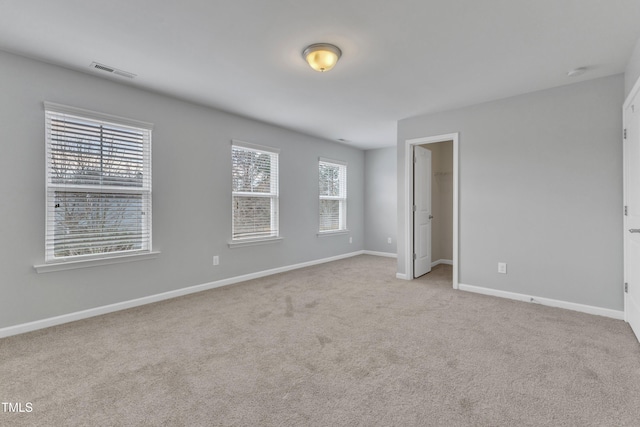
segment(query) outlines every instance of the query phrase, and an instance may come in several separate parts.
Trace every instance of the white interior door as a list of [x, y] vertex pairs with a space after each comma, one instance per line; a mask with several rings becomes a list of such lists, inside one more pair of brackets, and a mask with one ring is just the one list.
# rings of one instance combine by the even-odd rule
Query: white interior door
[[640, 102], [640, 98], [637, 94], [626, 107], [624, 113], [626, 140], [624, 146], [624, 160], [625, 202], [626, 209], [624, 234], [625, 254], [624, 264], [625, 268], [625, 317], [640, 341], [640, 127], [639, 112], [635, 110], [636, 100]]
[[415, 146], [414, 149], [414, 217], [414, 277], [419, 277], [431, 271], [431, 221], [432, 217], [431, 202], [431, 151], [419, 146]]

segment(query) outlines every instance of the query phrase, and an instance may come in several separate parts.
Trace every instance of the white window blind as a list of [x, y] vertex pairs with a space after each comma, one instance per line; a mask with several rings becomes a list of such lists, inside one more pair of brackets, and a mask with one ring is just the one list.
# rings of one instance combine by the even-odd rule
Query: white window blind
[[232, 223], [232, 240], [254, 239], [278, 237], [279, 233], [278, 204], [278, 151], [270, 148], [257, 146], [239, 141], [233, 141], [232, 150], [232, 204], [233, 208]]
[[347, 229], [346, 218], [347, 190], [347, 163], [324, 159], [319, 159], [319, 232], [345, 231]]
[[46, 134], [46, 262], [61, 261], [151, 251], [151, 124], [134, 121], [45, 102]]

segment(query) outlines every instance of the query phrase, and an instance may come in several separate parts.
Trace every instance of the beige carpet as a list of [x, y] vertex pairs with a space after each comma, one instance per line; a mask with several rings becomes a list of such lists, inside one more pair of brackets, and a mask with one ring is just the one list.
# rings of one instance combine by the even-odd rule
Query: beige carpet
[[424, 278], [410, 282], [395, 279], [395, 260], [370, 256], [359, 256], [44, 330], [0, 340], [0, 401], [32, 403], [31, 413], [0, 413], [1, 426], [131, 426], [430, 426], [640, 426], [640, 346], [626, 323], [606, 318], [451, 290], [450, 267], [440, 266]]

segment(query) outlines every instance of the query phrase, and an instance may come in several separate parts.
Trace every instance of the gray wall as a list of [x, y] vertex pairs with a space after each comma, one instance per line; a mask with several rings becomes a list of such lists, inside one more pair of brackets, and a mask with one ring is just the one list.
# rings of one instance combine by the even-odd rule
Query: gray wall
[[[460, 192], [459, 261], [460, 283], [618, 310], [623, 310], [622, 278], [622, 178], [621, 109], [624, 91], [623, 75], [616, 75], [451, 111], [401, 120], [398, 126], [398, 272], [405, 274], [404, 225], [406, 202], [404, 198], [404, 167], [405, 143], [407, 139], [459, 132], [459, 174]], [[498, 261], [508, 262], [508, 275], [497, 274]]]
[[[10, 326], [236, 276], [357, 251], [364, 248], [363, 234], [364, 152], [334, 143], [92, 76], [6, 53], [0, 53], [0, 139], [3, 148], [0, 158], [0, 179], [3, 185], [0, 213], [0, 327]], [[153, 246], [162, 252], [158, 259], [51, 273], [37, 274], [32, 265], [44, 263], [45, 150], [43, 101], [49, 101], [154, 123], [153, 140]], [[232, 138], [280, 149], [280, 224], [283, 241], [276, 244], [229, 249], [227, 243], [231, 234], [231, 185], [230, 142]], [[349, 234], [318, 238], [318, 156], [348, 161], [348, 226], [354, 243], [349, 245]], [[220, 255], [220, 266], [212, 266], [212, 255]]]
[[[370, 150], [365, 151], [365, 207], [364, 214], [365, 236], [365, 250], [395, 254], [397, 250], [396, 238], [397, 234], [397, 197], [396, 190], [397, 186], [396, 151], [395, 147]], [[392, 240], [392, 244], [387, 243], [389, 236]]]
[[636, 82], [640, 76], [640, 38], [635, 46], [627, 65], [625, 72], [625, 99], [628, 95]]

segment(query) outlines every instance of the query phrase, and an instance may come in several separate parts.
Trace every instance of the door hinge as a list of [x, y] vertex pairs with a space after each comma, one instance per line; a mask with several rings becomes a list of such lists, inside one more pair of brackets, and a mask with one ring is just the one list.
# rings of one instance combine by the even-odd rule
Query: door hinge
[[414, 204], [412, 208], [413, 212], [416, 212], [417, 210], [417, 206], [415, 205]]
[[624, 129], [623, 132], [623, 139], [625, 139], [626, 141], [627, 137], [627, 129]]
[[414, 253], [413, 256], [413, 260], [416, 260], [417, 258], [417, 254]]
[[628, 283], [624, 283], [624, 292], [627, 293], [628, 293]]
[[628, 216], [628, 206], [624, 206], [624, 216]]
[[414, 164], [417, 163], [417, 156], [414, 155], [413, 158], [413, 162]]

